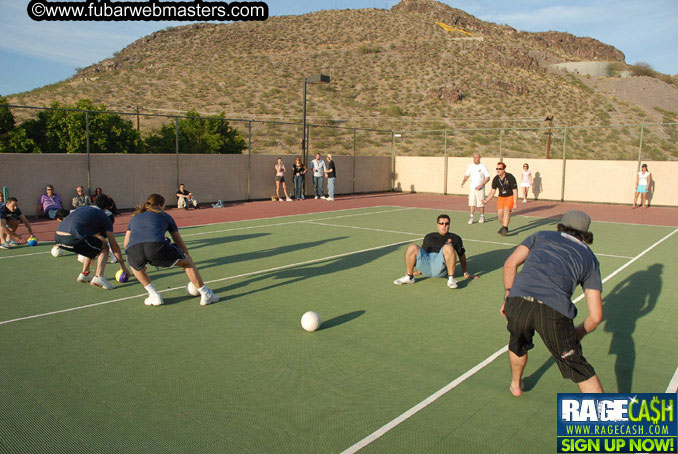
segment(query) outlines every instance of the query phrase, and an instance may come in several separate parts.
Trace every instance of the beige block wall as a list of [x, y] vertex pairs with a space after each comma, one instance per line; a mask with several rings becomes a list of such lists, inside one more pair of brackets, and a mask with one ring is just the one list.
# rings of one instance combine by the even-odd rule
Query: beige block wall
[[[657, 205], [678, 206], [678, 178], [675, 176], [678, 175], [678, 162], [650, 161], [646, 161], [648, 168], [652, 175], [653, 182], [650, 195], [651, 203]], [[633, 180], [635, 184], [635, 175]]]
[[568, 160], [566, 170], [565, 199], [571, 201], [593, 202], [602, 201], [609, 203], [631, 203], [634, 195], [637, 162], [629, 161], [592, 161]]
[[[90, 154], [92, 191], [98, 186], [114, 198], [119, 208], [131, 208], [141, 203], [152, 193], [159, 193], [165, 197], [168, 205], [176, 205], [177, 166], [176, 155]], [[13, 170], [1, 172], [0, 186], [9, 186], [11, 195], [18, 198], [23, 212], [32, 216], [46, 184], [52, 184], [62, 197], [64, 208], [70, 209], [77, 184], [87, 187], [87, 156], [79, 154], [0, 154], [0, 168]], [[247, 200], [248, 196], [248, 155], [179, 155], [179, 182], [184, 184], [202, 202]], [[356, 157], [355, 184], [353, 180], [353, 156], [336, 156], [335, 160], [337, 171], [336, 194], [352, 194], [355, 185], [355, 192], [377, 192], [390, 190], [390, 157]], [[275, 193], [274, 165], [278, 156], [252, 155], [251, 160], [251, 198], [256, 199], [268, 198]], [[293, 194], [293, 178], [292, 167], [295, 156], [283, 156], [287, 171], [286, 176], [289, 194]], [[307, 194], [312, 194], [312, 180], [307, 173]]]
[[412, 192], [442, 193], [444, 185], [444, 158], [440, 157], [411, 157], [401, 156], [396, 158], [395, 167], [395, 179], [394, 184], [396, 191]]

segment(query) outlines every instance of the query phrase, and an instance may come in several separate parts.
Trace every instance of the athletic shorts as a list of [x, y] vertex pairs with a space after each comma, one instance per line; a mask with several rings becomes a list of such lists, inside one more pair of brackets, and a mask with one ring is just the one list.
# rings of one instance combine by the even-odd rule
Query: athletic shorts
[[528, 182], [522, 182], [520, 186], [524, 188], [528, 188], [530, 187], [530, 183]]
[[103, 241], [96, 237], [92, 236], [81, 239], [78, 239], [71, 235], [63, 235], [55, 234], [55, 243], [62, 249], [93, 259], [97, 257], [101, 252], [103, 248]]
[[169, 268], [174, 266], [178, 261], [184, 259], [185, 255], [181, 249], [177, 246], [168, 242], [147, 242], [145, 243], [139, 243], [131, 245], [126, 250], [128, 264], [134, 269], [138, 271], [142, 269], [147, 263], [153, 266]]
[[510, 197], [497, 197], [497, 210], [508, 209], [509, 213], [512, 210], [513, 206], [513, 196], [508, 196]]
[[581, 343], [577, 340], [577, 336], [573, 321], [550, 307], [529, 297], [510, 297], [507, 301], [505, 307], [507, 322], [507, 329], [510, 333], [509, 350], [520, 357], [524, 356], [528, 351], [534, 347], [533, 341], [534, 331], [538, 333], [555, 360], [564, 379], [568, 378], [577, 383], [587, 380], [595, 375], [595, 369], [583, 358]]
[[275, 181], [280, 181], [278, 182], [284, 183], [285, 181], [285, 177], [283, 176], [276, 176], [275, 179]]
[[636, 192], [639, 193], [647, 193], [647, 185], [638, 185]]
[[475, 188], [471, 188], [469, 195], [469, 199], [468, 204], [469, 207], [475, 207], [482, 208], [484, 207], [483, 202], [485, 195], [484, 187], [480, 190], [476, 190]]
[[420, 247], [418, 247], [418, 252], [416, 260], [415, 268], [421, 272], [424, 276], [431, 277], [447, 277], [448, 275], [447, 269], [442, 251], [437, 253], [427, 253]]

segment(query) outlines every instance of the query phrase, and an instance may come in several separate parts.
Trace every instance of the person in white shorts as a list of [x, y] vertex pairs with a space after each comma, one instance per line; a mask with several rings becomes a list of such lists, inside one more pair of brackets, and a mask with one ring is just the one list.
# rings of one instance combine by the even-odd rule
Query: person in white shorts
[[529, 189], [532, 185], [532, 173], [529, 169], [528, 163], [523, 164], [522, 176], [522, 180], [520, 185], [523, 191], [523, 203], [527, 203], [527, 197]]
[[490, 179], [490, 174], [488, 169], [485, 165], [480, 163], [481, 155], [477, 151], [473, 156], [473, 164], [469, 165], [461, 184], [462, 188], [466, 181], [470, 179], [469, 188], [469, 199], [470, 217], [468, 223], [473, 225], [475, 209], [479, 207], [481, 214], [479, 222], [484, 224], [485, 220], [484, 206], [483, 201], [485, 197], [485, 185]]

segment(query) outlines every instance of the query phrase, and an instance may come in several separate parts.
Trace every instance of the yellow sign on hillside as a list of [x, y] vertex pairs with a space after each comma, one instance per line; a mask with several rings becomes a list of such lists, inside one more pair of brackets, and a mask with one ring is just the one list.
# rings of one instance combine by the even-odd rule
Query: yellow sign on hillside
[[437, 26], [438, 25], [445, 30], [452, 33], [456, 32], [460, 32], [472, 37], [474, 35], [473, 34], [467, 31], [458, 28], [454, 28], [448, 25], [441, 22], [436, 22]]

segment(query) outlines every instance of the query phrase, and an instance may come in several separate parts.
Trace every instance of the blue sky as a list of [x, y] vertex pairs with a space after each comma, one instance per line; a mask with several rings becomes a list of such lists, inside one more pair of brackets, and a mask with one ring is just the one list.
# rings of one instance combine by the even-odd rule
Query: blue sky
[[[520, 30], [533, 31], [557, 30], [571, 33], [577, 36], [589, 36], [616, 47], [625, 53], [627, 63], [646, 62], [663, 73], [678, 74], [678, 0], [600, 0], [596, 1], [582, 0], [444, 0], [449, 5], [463, 10], [483, 20], [509, 25]], [[6, 95], [25, 91], [62, 80], [74, 75], [76, 67], [85, 67], [104, 59], [138, 39], [157, 30], [180, 23], [172, 22], [34, 22], [26, 14], [27, 0], [0, 0], [0, 95]], [[394, 0], [329, 0], [322, 3], [308, 0], [268, 0], [270, 15], [274, 16], [306, 13], [319, 10], [319, 3], [326, 9], [389, 8], [398, 2]]]

